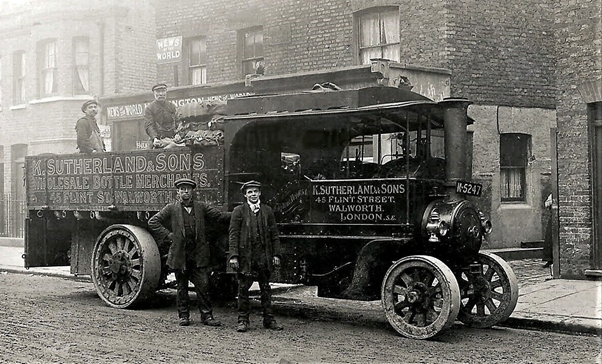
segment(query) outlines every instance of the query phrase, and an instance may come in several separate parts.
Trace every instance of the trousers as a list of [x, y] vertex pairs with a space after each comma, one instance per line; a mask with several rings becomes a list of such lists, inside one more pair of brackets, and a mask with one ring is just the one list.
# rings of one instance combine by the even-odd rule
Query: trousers
[[201, 319], [204, 320], [212, 316], [212, 306], [208, 295], [209, 291], [209, 280], [210, 268], [198, 267], [188, 261], [186, 270], [176, 270], [175, 273], [177, 285], [177, 295], [176, 297], [177, 309], [179, 317], [189, 317], [190, 307], [190, 302], [188, 290], [189, 281], [193, 283], [197, 297], [198, 307], [201, 314]]
[[262, 310], [264, 323], [272, 321], [274, 318], [271, 303], [271, 290], [269, 282], [270, 276], [270, 271], [267, 269], [260, 269], [254, 274], [247, 274], [237, 273], [238, 287], [238, 322], [249, 322], [250, 311], [249, 290], [256, 278], [259, 285]]

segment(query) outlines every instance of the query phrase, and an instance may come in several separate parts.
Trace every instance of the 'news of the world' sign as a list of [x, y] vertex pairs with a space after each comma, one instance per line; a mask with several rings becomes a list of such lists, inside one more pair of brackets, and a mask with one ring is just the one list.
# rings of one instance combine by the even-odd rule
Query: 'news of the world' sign
[[178, 36], [174, 37], [171, 37], [159, 39], [156, 40], [157, 50], [157, 64], [163, 64], [175, 62], [180, 62], [182, 59], [182, 36]]

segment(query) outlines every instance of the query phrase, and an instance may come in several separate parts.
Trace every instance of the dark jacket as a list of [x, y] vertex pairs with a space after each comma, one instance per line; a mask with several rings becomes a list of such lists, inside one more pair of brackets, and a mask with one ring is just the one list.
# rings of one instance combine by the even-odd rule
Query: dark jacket
[[[184, 221], [181, 202], [177, 201], [166, 205], [161, 211], [149, 218], [148, 225], [155, 238], [158, 239], [171, 241], [167, 262], [168, 266], [173, 269], [184, 269], [186, 266], [186, 248], [183, 240], [184, 234]], [[196, 201], [194, 201], [193, 206], [195, 218], [196, 244], [192, 259], [197, 267], [208, 267], [210, 264], [210, 245], [206, 238], [205, 232], [207, 222], [227, 222], [231, 214], [226, 212], [222, 212], [217, 209]]]
[[[249, 224], [252, 211], [246, 202], [233, 210], [229, 228], [229, 255], [228, 260], [234, 257], [238, 258], [240, 267], [239, 270], [242, 273], [251, 273], [251, 258], [250, 239], [251, 229]], [[273, 269], [272, 258], [277, 255], [280, 259], [281, 253], [281, 247], [275, 217], [271, 208], [265, 204], [261, 204], [261, 207], [257, 216], [259, 221], [259, 232], [261, 240], [265, 245], [268, 268], [271, 272]]]
[[85, 116], [77, 120], [75, 128], [77, 136], [77, 147], [81, 153], [92, 153], [93, 151], [100, 152], [105, 151], [105, 147], [100, 135], [100, 131], [97, 123], [94, 117]]
[[167, 100], [162, 102], [155, 100], [146, 107], [144, 115], [145, 123], [145, 129], [151, 140], [155, 138], [160, 139], [166, 137], [173, 138], [175, 135], [175, 124], [176, 108], [174, 104]]

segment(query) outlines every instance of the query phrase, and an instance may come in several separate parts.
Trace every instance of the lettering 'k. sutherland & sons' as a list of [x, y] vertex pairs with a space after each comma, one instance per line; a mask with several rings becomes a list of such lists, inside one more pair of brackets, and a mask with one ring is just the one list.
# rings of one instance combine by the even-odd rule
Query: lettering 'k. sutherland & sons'
[[41, 160], [35, 160], [30, 167], [33, 176], [56, 175], [77, 175], [127, 173], [158, 172], [181, 171], [199, 170], [204, 169], [205, 165], [204, 155], [200, 153], [194, 154], [183, 153], [177, 154], [171, 154], [161, 153], [152, 158], [148, 158], [140, 155], [130, 156], [111, 156], [80, 158], [71, 158], [61, 159], [49, 158], [44, 167]]
[[313, 185], [313, 189], [312, 191], [314, 196], [325, 195], [364, 195], [395, 194], [401, 194], [405, 193], [405, 185], [402, 183], [395, 184], [387, 183], [382, 183], [380, 186], [371, 184], [367, 185], [363, 185], [359, 184], [355, 185], [333, 185], [319, 184]]

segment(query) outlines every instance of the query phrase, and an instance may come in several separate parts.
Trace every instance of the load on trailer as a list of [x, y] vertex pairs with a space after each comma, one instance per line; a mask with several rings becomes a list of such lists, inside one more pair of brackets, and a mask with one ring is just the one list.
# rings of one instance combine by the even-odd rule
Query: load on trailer
[[[480, 196], [481, 186], [471, 182], [467, 172], [466, 125], [473, 122], [467, 115], [468, 100], [448, 99], [438, 102], [401, 88], [382, 86], [348, 90], [323, 89], [305, 93], [244, 97], [227, 101], [226, 114], [211, 126], [223, 132], [223, 143], [202, 143], [175, 149], [93, 154], [33, 156], [26, 159], [28, 204], [26, 266], [70, 265], [73, 274], [91, 274], [99, 296], [110, 306], [124, 308], [142, 301], [165, 283], [165, 246], [148, 232], [146, 222], [150, 216], [176, 197], [172, 182], [181, 177], [193, 178], [197, 183], [198, 198], [228, 212], [243, 201], [239, 184], [252, 179], [262, 183], [262, 200], [273, 208], [278, 222], [283, 252], [282, 266], [276, 277], [278, 282], [316, 285], [320, 296], [365, 300], [380, 299], [388, 321], [401, 335], [421, 339], [432, 337], [458, 320], [474, 327], [490, 327], [510, 317], [518, 297], [516, 277], [506, 262], [494, 255], [479, 252], [484, 236], [490, 232], [493, 225], [468, 196]], [[232, 291], [225, 271], [227, 227], [215, 227], [214, 235], [216, 291]]]

